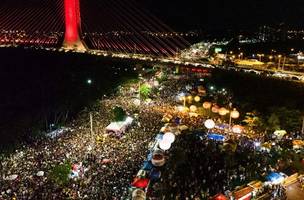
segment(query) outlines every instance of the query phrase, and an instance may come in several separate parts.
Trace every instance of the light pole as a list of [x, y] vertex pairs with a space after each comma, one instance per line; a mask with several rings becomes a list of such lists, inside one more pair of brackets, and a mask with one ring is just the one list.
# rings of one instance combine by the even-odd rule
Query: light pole
[[303, 116], [302, 128], [301, 131], [303, 137], [304, 134], [304, 118]]
[[284, 56], [282, 67], [282, 71], [284, 71], [284, 67], [286, 60], [286, 56]]
[[229, 121], [229, 131], [231, 131], [231, 128], [232, 118], [235, 119], [237, 119], [240, 115], [240, 113], [234, 108], [231, 112], [230, 110]]
[[278, 69], [280, 69], [280, 67], [281, 55], [278, 55]]
[[138, 89], [139, 101], [141, 101], [141, 96], [140, 92], [141, 82], [142, 76], [143, 75], [139, 74], [139, 85]]

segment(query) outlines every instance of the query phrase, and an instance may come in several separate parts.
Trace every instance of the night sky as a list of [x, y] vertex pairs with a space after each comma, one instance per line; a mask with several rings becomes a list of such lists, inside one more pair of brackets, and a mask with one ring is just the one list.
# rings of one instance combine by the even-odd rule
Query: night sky
[[[112, 2], [119, 2], [128, 6], [130, 6], [130, 1], [134, 1], [140, 4], [140, 7], [144, 8], [152, 13], [165, 23], [177, 31], [200, 30], [223, 30], [230, 29], [234, 30], [247, 29], [254, 29], [261, 25], [277, 25], [284, 22], [288, 27], [304, 28], [304, 0], [228, 0], [80, 0], [81, 5], [85, 4], [85, 2], [91, 2], [91, 5], [98, 4], [116, 4]], [[1, 0], [0, 6], [5, 3], [10, 4], [10, 7], [39, 7], [44, 0]], [[63, 5], [63, 0], [48, 0], [55, 4], [59, 2]], [[91, 7], [84, 9], [90, 9]]]
[[234, 29], [248, 29], [265, 24], [277, 24], [284, 23], [291, 27], [304, 27], [304, 0], [243, 0], [242, 2], [233, 0], [142, 0], [141, 2], [151, 11], [163, 21], [176, 30], [205, 29], [205, 30], [220, 29], [225, 29], [229, 28]]

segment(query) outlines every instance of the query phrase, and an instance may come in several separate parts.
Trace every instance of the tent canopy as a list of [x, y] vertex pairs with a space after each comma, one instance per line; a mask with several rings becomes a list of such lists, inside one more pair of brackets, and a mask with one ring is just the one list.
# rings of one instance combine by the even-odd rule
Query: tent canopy
[[246, 187], [244, 188], [243, 188], [234, 192], [233, 193], [233, 197], [234, 195], [235, 199], [239, 199], [246, 196], [250, 195], [253, 190], [253, 188], [251, 187]]
[[132, 183], [131, 185], [134, 187], [141, 188], [146, 188], [148, 185], [150, 180], [146, 178], [140, 178], [136, 177]]
[[144, 161], [142, 168], [144, 170], [151, 170], [153, 167], [152, 163], [149, 161]]
[[266, 176], [267, 181], [269, 181], [275, 184], [282, 182], [284, 179], [284, 177], [279, 173], [275, 172], [271, 172], [271, 173], [267, 175], [267, 178]]
[[224, 141], [225, 140], [225, 136], [219, 134], [211, 133], [207, 135], [208, 138], [213, 140], [220, 141]]
[[228, 200], [228, 199], [225, 195], [221, 194], [219, 194], [215, 195], [215, 196], [210, 199], [212, 200]]

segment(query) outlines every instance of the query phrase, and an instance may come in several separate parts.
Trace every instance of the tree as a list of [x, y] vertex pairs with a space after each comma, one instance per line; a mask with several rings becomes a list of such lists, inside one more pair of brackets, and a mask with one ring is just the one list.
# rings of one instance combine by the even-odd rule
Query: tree
[[289, 132], [292, 131], [300, 130], [301, 128], [302, 121], [301, 118], [301, 113], [299, 110], [291, 109], [290, 109], [286, 107], [281, 107], [277, 108], [277, 107], [271, 109], [272, 113], [273, 116], [273, 114], [277, 115], [278, 118], [280, 123], [280, 128], [285, 130]]
[[112, 110], [113, 120], [116, 121], [122, 121], [124, 120], [126, 116], [126, 112], [119, 106], [115, 106]]
[[65, 163], [57, 165], [51, 170], [49, 176], [51, 180], [60, 186], [64, 186], [65, 185], [69, 182], [69, 178], [68, 176], [71, 170], [71, 163], [67, 161]]
[[257, 112], [253, 111], [254, 112], [247, 112], [245, 116], [245, 119], [242, 121], [251, 129], [249, 130], [253, 130], [262, 131], [263, 130], [263, 126], [264, 124], [261, 118], [262, 117], [259, 117]]
[[147, 84], [144, 84], [140, 86], [140, 96], [144, 99], [148, 98], [151, 92], [151, 86]]
[[268, 130], [272, 132], [277, 131], [275, 130], [280, 130], [280, 120], [278, 116], [274, 113], [272, 113], [268, 119], [267, 122], [267, 130]]

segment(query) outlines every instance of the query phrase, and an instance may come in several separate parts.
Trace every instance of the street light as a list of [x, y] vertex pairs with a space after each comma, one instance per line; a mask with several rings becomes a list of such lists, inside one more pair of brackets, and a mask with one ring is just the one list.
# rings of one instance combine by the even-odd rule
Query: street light
[[223, 107], [219, 109], [219, 115], [223, 116], [227, 114], [229, 111], [225, 108]]
[[215, 122], [211, 119], [207, 119], [204, 123], [204, 124], [207, 129], [211, 129], [215, 127]]
[[92, 84], [92, 80], [91, 79], [87, 79], [87, 82], [86, 80], [87, 84], [91, 85]]
[[270, 63], [271, 61], [273, 57], [274, 56], [269, 56], [269, 57]]
[[232, 118], [235, 119], [239, 118], [240, 114], [234, 107], [233, 111], [230, 112], [229, 119], [229, 130], [231, 130], [231, 126]]

